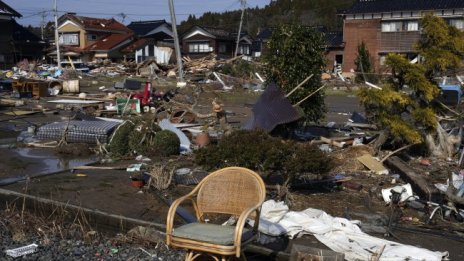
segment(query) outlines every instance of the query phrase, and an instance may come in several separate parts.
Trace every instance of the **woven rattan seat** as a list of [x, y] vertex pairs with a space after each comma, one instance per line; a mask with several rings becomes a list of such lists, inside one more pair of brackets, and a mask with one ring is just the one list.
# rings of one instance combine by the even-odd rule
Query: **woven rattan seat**
[[[265, 186], [260, 176], [256, 173], [248, 169], [239, 167], [230, 167], [221, 169], [210, 174], [201, 181], [189, 194], [174, 201], [169, 210], [167, 220], [167, 245], [173, 247], [184, 248], [188, 250], [186, 260], [193, 260], [201, 254], [208, 254], [219, 260], [218, 255], [223, 261], [228, 257], [233, 256], [240, 257], [242, 253], [243, 245], [251, 241], [256, 234], [259, 222], [259, 218], [261, 206], [265, 198]], [[183, 201], [188, 201], [192, 202], [198, 222], [185, 225], [177, 228], [173, 228], [174, 218], [177, 208]], [[224, 214], [238, 217], [237, 221], [235, 226], [231, 227], [209, 224], [205, 224], [205, 215], [210, 214]], [[254, 219], [254, 227], [248, 230], [244, 227], [248, 218]]]

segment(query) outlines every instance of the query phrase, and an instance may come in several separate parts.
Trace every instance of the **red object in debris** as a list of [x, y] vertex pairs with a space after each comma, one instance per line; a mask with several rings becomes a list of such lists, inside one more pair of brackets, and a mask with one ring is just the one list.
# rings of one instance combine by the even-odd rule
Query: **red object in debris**
[[144, 91], [143, 93], [138, 93], [132, 96], [132, 98], [137, 99], [139, 99], [142, 106], [145, 106], [150, 104], [152, 99], [151, 95], [152, 91], [152, 86], [151, 82], [146, 82], [145, 86]]
[[421, 159], [420, 162], [421, 165], [428, 166], [431, 164], [430, 161], [431, 160], [425, 159]]
[[143, 180], [133, 179], [131, 185], [136, 188], [140, 188], [144, 186], [144, 182]]

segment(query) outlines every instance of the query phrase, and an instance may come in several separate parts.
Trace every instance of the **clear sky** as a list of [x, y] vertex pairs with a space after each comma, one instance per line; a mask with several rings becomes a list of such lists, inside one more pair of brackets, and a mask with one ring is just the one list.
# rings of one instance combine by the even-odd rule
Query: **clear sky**
[[[74, 12], [79, 15], [86, 16], [106, 18], [113, 17], [122, 23], [122, 13], [126, 15], [124, 24], [128, 24], [130, 21], [151, 20], [166, 19], [170, 22], [168, 0], [58, 0], [58, 10], [60, 15], [66, 12]], [[190, 13], [198, 16], [208, 11], [217, 12], [236, 10], [240, 8], [240, 0], [174, 0], [177, 22], [179, 23], [187, 18]], [[54, 0], [1, 0], [23, 15], [23, 17], [17, 20], [20, 24], [27, 25], [39, 26], [42, 19], [42, 13], [45, 12], [45, 21], [49, 21], [53, 20], [52, 12]], [[252, 7], [261, 7], [269, 3], [271, 0], [247, 0], [247, 6]]]

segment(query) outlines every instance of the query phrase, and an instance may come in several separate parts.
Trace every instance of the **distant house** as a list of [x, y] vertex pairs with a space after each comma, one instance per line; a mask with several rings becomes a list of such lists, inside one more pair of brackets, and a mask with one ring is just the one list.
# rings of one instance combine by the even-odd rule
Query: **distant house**
[[255, 57], [261, 57], [267, 50], [267, 43], [269, 40], [272, 34], [272, 29], [270, 28], [265, 28], [258, 33], [255, 40], [253, 41], [252, 46], [252, 56]]
[[417, 57], [414, 45], [421, 37], [420, 24], [420, 20], [425, 14], [430, 13], [443, 18], [450, 24], [455, 26], [460, 29], [464, 29], [464, 0], [358, 0], [352, 7], [339, 13], [343, 18], [344, 22], [343, 29], [343, 40], [345, 44], [344, 52], [343, 71], [346, 72], [357, 69], [354, 63], [357, 55], [357, 47], [363, 40], [372, 56], [374, 65], [377, 70], [384, 64], [385, 56], [389, 53], [399, 53], [407, 55], [409, 59], [413, 59]]
[[131, 22], [127, 27], [134, 32], [138, 39], [121, 51], [133, 57], [137, 63], [150, 59], [156, 59], [158, 64], [167, 64], [171, 59], [174, 47], [173, 40], [173, 33], [171, 29], [171, 24], [166, 22], [165, 20], [154, 20], [150, 21], [145, 21]]
[[74, 54], [73, 60], [85, 62], [97, 59], [120, 59], [124, 56], [118, 51], [133, 40], [134, 33], [128, 28], [114, 19], [93, 18], [89, 17], [79, 16], [73, 13], [67, 13], [59, 18], [59, 23], [58, 27], [60, 48]]
[[[233, 57], [235, 50], [237, 33], [232, 33], [226, 30], [222, 29], [207, 27], [194, 26], [182, 35], [182, 51], [183, 55], [187, 55], [193, 58], [203, 57], [211, 53], [216, 54], [220, 58], [228, 58]], [[239, 42], [239, 50], [238, 54], [242, 54], [247, 56], [251, 55], [252, 38], [245, 33], [242, 33]]]
[[0, 68], [5, 69], [10, 69], [11, 66], [24, 59], [32, 60], [39, 59], [42, 57], [45, 44], [41, 39], [19, 24], [15, 20], [15, 18], [20, 18], [22, 15], [0, 0]]

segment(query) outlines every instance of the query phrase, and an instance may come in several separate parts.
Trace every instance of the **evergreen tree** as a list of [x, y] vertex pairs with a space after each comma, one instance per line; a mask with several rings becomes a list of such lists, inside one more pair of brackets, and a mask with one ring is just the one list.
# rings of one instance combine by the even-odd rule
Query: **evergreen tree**
[[366, 81], [371, 82], [374, 77], [372, 77], [373, 70], [372, 63], [372, 58], [366, 45], [364, 41], [362, 41], [357, 47], [357, 56], [354, 62], [356, 66], [356, 76], [355, 81], [359, 83], [362, 82]]
[[[267, 64], [265, 70], [266, 77], [268, 82], [274, 82], [282, 89], [284, 93], [288, 93], [307, 77], [311, 74], [314, 76], [298, 90], [289, 97], [292, 104], [295, 104], [312, 92], [321, 86], [321, 71], [325, 64], [323, 56], [324, 46], [323, 35], [312, 28], [296, 24], [289, 25], [282, 25], [274, 30], [268, 45], [269, 50], [264, 59]], [[310, 98], [300, 105], [303, 111], [306, 122], [318, 122], [323, 118], [325, 110], [324, 97], [323, 92], [319, 91]]]

